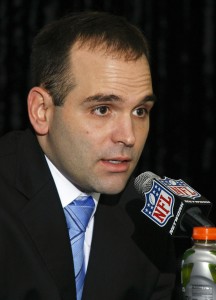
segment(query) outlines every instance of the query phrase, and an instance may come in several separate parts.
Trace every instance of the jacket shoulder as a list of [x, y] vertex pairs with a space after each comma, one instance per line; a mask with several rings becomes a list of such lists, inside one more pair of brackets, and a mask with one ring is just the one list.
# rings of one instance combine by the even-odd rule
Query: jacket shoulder
[[14, 131], [10, 132], [5, 134], [6, 135], [1, 136], [0, 141], [0, 158], [6, 156], [13, 154], [16, 150], [17, 149], [17, 145], [24, 134], [24, 132], [22, 131]]

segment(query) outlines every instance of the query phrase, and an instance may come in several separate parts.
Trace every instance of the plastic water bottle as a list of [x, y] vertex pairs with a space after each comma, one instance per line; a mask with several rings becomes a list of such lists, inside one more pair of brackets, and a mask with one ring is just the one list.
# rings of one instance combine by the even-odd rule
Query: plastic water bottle
[[183, 298], [186, 300], [216, 300], [216, 227], [194, 227], [192, 237], [194, 245], [184, 253], [182, 262], [181, 279]]

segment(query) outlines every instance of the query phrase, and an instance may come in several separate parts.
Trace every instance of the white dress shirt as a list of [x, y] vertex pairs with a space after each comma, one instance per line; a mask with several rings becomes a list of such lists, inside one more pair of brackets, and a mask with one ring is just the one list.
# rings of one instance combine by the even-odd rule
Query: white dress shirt
[[[45, 156], [46, 159], [50, 170], [54, 180], [60, 199], [63, 208], [73, 201], [74, 200], [79, 196], [86, 195], [79, 190], [65, 177], [62, 174], [52, 163], [49, 159]], [[94, 193], [90, 195], [93, 197], [95, 204], [95, 208], [86, 230], [84, 244], [85, 264], [85, 268], [86, 270], [88, 264], [92, 238], [94, 221], [94, 214], [96, 210], [98, 202], [100, 195], [99, 193]]]

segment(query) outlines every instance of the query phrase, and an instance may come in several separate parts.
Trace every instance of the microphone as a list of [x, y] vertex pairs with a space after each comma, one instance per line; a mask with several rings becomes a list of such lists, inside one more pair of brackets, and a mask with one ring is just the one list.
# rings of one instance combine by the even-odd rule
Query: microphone
[[193, 227], [206, 226], [214, 227], [215, 226], [207, 217], [209, 214], [212, 204], [205, 198], [181, 179], [176, 180], [166, 177], [162, 178], [155, 174], [149, 171], [148, 171], [141, 174], [135, 178], [134, 185], [138, 193], [145, 197], [145, 205], [141, 211], [156, 224], [166, 231], [168, 231], [171, 236], [180, 237], [191, 237]]

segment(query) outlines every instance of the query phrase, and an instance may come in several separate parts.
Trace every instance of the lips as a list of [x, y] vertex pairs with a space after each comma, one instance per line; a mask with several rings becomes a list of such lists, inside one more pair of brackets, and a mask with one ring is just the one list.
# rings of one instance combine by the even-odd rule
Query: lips
[[105, 168], [107, 171], [116, 172], [124, 172], [128, 170], [130, 165], [131, 159], [127, 157], [122, 157], [120, 158], [102, 159], [102, 164]]
[[115, 163], [130, 162], [131, 160], [131, 158], [127, 156], [123, 156], [119, 157], [115, 157], [102, 159], [102, 160], [107, 161], [108, 161], [115, 164]]
[[119, 164], [123, 162], [127, 162], [127, 160], [108, 160], [109, 162], [115, 164]]

